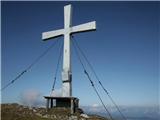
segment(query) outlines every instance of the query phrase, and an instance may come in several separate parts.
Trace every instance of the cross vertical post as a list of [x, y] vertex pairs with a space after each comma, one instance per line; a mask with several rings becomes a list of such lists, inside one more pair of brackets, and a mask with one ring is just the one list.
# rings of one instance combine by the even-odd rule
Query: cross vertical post
[[44, 41], [61, 36], [64, 36], [64, 43], [63, 56], [63, 60], [62, 77], [62, 97], [72, 97], [72, 78], [71, 61], [71, 44], [70, 35], [75, 33], [91, 31], [96, 30], [96, 22], [94, 21], [83, 24], [78, 25], [74, 26], [72, 26], [72, 7], [71, 5], [68, 5], [64, 6], [64, 28], [62, 29], [56, 30], [45, 32], [42, 33], [42, 38]]
[[71, 45], [70, 36], [70, 31], [72, 15], [71, 16], [72, 10], [71, 5], [67, 5], [69, 6], [65, 6], [64, 9], [64, 26], [65, 30], [64, 33], [65, 31], [64, 38], [64, 44], [63, 59], [63, 63], [62, 78], [63, 85], [62, 88], [62, 96], [64, 97], [68, 97], [72, 96], [72, 89], [71, 91], [72, 85], [72, 79], [71, 64], [71, 57], [70, 52], [71, 54], [71, 50], [70, 43]]

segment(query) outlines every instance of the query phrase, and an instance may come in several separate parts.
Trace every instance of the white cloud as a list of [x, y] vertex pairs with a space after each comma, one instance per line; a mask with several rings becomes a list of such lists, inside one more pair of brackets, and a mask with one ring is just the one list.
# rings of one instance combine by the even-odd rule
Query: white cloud
[[44, 99], [42, 95], [39, 91], [31, 89], [32, 90], [27, 90], [21, 93], [20, 96], [20, 102], [24, 105], [31, 106], [29, 107], [34, 106], [44, 106]]
[[91, 106], [93, 107], [99, 107], [99, 104], [96, 104], [96, 103]]

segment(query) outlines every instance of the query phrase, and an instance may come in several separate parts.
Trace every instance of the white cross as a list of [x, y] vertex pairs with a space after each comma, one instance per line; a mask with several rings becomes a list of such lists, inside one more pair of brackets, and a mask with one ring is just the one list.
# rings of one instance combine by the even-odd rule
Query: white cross
[[64, 35], [64, 45], [63, 62], [62, 79], [63, 83], [62, 90], [62, 96], [65, 97], [71, 97], [72, 95], [72, 81], [71, 64], [71, 50], [70, 45], [71, 43], [70, 38], [71, 34], [75, 33], [88, 31], [95, 30], [96, 28], [96, 23], [95, 21], [79, 25], [75, 26], [72, 27], [71, 23], [72, 19], [72, 6], [70, 5], [66, 5], [68, 6], [64, 6], [64, 29], [62, 29], [46, 32], [42, 33], [42, 38], [44, 41], [49, 39]]

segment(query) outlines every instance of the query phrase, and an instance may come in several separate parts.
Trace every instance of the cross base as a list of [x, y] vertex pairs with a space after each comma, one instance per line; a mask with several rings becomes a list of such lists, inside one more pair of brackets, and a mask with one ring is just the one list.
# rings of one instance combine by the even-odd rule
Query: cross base
[[75, 97], [56, 97], [48, 96], [44, 96], [44, 97], [46, 100], [46, 106], [47, 110], [51, 108], [70, 108], [71, 112], [71, 114], [75, 113], [79, 106], [79, 99]]

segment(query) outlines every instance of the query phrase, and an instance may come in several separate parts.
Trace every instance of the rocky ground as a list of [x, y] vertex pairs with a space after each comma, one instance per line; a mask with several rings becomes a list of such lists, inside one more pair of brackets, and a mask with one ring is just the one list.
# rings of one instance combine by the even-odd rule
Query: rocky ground
[[46, 110], [45, 108], [39, 108], [23, 106], [18, 104], [1, 104], [1, 120], [109, 120], [106, 118], [104, 118], [100, 116], [94, 115], [88, 115], [84, 114], [82, 110], [78, 110], [75, 114], [71, 115], [70, 112], [70, 110], [65, 108], [61, 108], [51, 109], [47, 111]]

